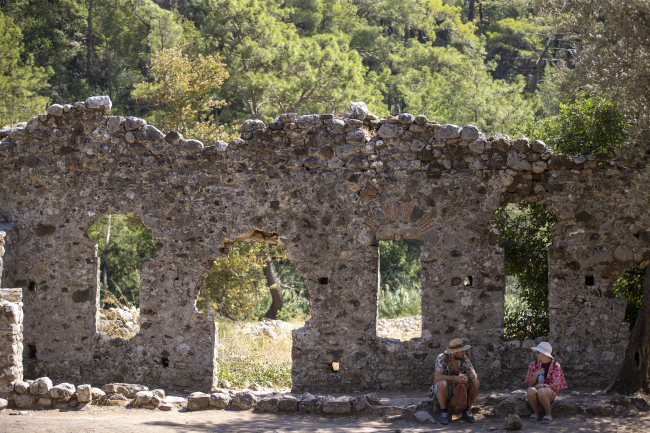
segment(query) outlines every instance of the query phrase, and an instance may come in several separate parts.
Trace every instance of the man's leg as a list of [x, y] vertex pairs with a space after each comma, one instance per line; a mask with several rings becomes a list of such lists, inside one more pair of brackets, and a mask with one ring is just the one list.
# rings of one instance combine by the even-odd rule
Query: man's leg
[[445, 380], [440, 380], [437, 384], [437, 397], [440, 407], [442, 410], [446, 410], [447, 408], [448, 392], [448, 388], [447, 381]]
[[539, 416], [538, 401], [538, 396], [537, 389], [533, 387], [529, 387], [527, 390], [527, 395], [528, 401], [533, 410], [535, 415]]
[[471, 411], [473, 404], [478, 395], [480, 387], [480, 382], [479, 380], [475, 378], [470, 380], [468, 386], [468, 407]]

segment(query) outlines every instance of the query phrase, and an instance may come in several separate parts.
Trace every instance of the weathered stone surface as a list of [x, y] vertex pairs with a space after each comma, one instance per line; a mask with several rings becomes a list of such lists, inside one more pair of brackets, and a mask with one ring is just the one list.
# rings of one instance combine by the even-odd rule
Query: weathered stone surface
[[498, 417], [505, 417], [511, 414], [516, 414], [520, 416], [529, 416], [531, 412], [528, 404], [524, 396], [511, 396], [502, 401], [495, 406], [492, 410], [492, 415]]
[[414, 123], [415, 119], [415, 116], [411, 114], [407, 113], [402, 113], [398, 115], [398, 119], [400, 123], [405, 124], [410, 124]]
[[145, 120], [134, 117], [127, 117], [124, 123], [124, 127], [126, 131], [132, 131], [137, 130], [144, 127], [147, 123]]
[[164, 138], [164, 134], [153, 125], [146, 125], [138, 131], [136, 135], [136, 139], [141, 142], [153, 142]]
[[281, 412], [296, 412], [298, 409], [298, 400], [295, 396], [289, 395], [284, 395], [279, 403], [278, 410]]
[[540, 140], [534, 140], [534, 141], [530, 143], [530, 147], [533, 152], [542, 153], [543, 153], [549, 150], [549, 148], [544, 141]]
[[398, 137], [403, 133], [403, 128], [396, 124], [385, 123], [380, 127], [378, 132], [379, 136], [384, 139], [388, 139]]
[[429, 412], [425, 411], [418, 411], [413, 415], [415, 420], [420, 423], [422, 423], [435, 424], [436, 422], [432, 415]]
[[125, 395], [118, 393], [109, 393], [99, 399], [100, 404], [112, 406], [125, 406], [130, 402]]
[[498, 136], [493, 140], [491, 142], [491, 146], [494, 150], [495, 149], [504, 153], [506, 153], [510, 151], [510, 140], [506, 137], [508, 136]]
[[507, 158], [507, 165], [514, 170], [523, 171], [532, 171], [532, 165], [527, 161], [521, 158], [514, 153], [510, 151]]
[[482, 154], [484, 151], [486, 143], [485, 140], [484, 140], [478, 139], [480, 140], [475, 140], [471, 142], [468, 144], [468, 148], [473, 152], [478, 154]]
[[365, 396], [361, 396], [356, 398], [352, 400], [352, 406], [355, 412], [361, 412], [369, 408], [370, 406], [369, 402], [368, 401]]
[[302, 397], [298, 403], [298, 411], [306, 413], [321, 413], [323, 404], [322, 400], [306, 392]]
[[369, 113], [368, 107], [366, 106], [365, 102], [351, 102], [350, 105], [351, 115], [357, 119], [364, 120]]
[[50, 389], [53, 387], [52, 381], [47, 377], [42, 377], [35, 380], [30, 386], [30, 394], [49, 394]]
[[462, 128], [460, 136], [461, 140], [472, 141], [472, 140], [476, 140], [479, 138], [480, 134], [479, 130], [476, 126], [472, 125], [467, 125]]
[[154, 396], [153, 392], [149, 391], [140, 391], [135, 394], [134, 403], [133, 401], [134, 406], [139, 407], [146, 406], [150, 404]]
[[280, 403], [283, 397], [275, 396], [268, 396], [260, 399], [257, 403], [255, 408], [262, 412], [278, 412]]
[[112, 108], [112, 104], [111, 100], [109, 96], [93, 96], [86, 99], [86, 108], [91, 109], [99, 109], [105, 112], [109, 112]]
[[506, 418], [504, 422], [505, 428], [508, 430], [519, 430], [522, 428], [523, 424], [519, 415], [515, 414], [509, 414]]
[[232, 400], [229, 394], [219, 392], [215, 392], [210, 394], [210, 400], [209, 404], [210, 406], [222, 409], [228, 407]]
[[185, 142], [183, 146], [183, 148], [187, 153], [192, 154], [197, 154], [201, 152], [204, 148], [204, 146], [202, 142], [198, 140], [190, 139], [189, 140], [185, 140]]
[[250, 119], [245, 121], [242, 125], [241, 130], [242, 134], [244, 132], [250, 132], [263, 129], [266, 127], [263, 121], [262, 121], [258, 119]]
[[28, 393], [30, 388], [30, 384], [28, 382], [20, 381], [21, 380], [14, 382], [14, 389], [17, 394], [24, 394]]
[[456, 125], [450, 124], [445, 124], [437, 128], [434, 133], [434, 138], [439, 139], [453, 139], [461, 137], [462, 128]]
[[92, 400], [98, 400], [102, 397], [106, 395], [106, 393], [102, 390], [98, 388], [93, 387], [92, 389], [91, 387], [91, 392]]
[[304, 115], [299, 117], [296, 122], [296, 125], [300, 128], [307, 130], [319, 127], [323, 124], [321, 117], [318, 115], [313, 114], [311, 115]]
[[143, 385], [137, 384], [115, 383], [111, 384], [105, 384], [106, 393], [119, 393], [124, 395], [130, 398], [134, 398], [136, 393], [142, 391], [149, 391], [149, 388]]
[[194, 392], [188, 396], [188, 411], [194, 411], [204, 409], [210, 405], [210, 395], [205, 393], [199, 392]]
[[339, 119], [333, 119], [332, 122], [328, 123], [327, 128], [327, 130], [331, 132], [333, 134], [340, 134], [344, 133], [345, 129], [345, 123], [343, 120]]
[[24, 395], [19, 395], [14, 399], [14, 403], [17, 408], [27, 408], [31, 406], [34, 402], [34, 398], [32, 395], [28, 394], [22, 394]]
[[244, 410], [254, 409], [256, 405], [259, 400], [259, 397], [250, 391], [241, 391], [236, 393], [235, 393], [230, 405], [232, 407]]
[[357, 129], [353, 129], [347, 134], [346, 139], [348, 143], [352, 143], [361, 144], [365, 142], [366, 140], [366, 134], [364, 130], [360, 128], [355, 128]]
[[86, 402], [91, 402], [93, 398], [91, 385], [83, 384], [85, 385], [81, 385], [77, 386], [77, 398], [79, 402], [88, 403]]
[[63, 106], [59, 104], [52, 104], [48, 109], [48, 114], [59, 117], [63, 115]]
[[49, 393], [51, 397], [55, 400], [60, 401], [67, 401], [76, 393], [76, 389], [74, 385], [69, 383], [63, 383], [55, 386], [50, 389]]
[[347, 396], [341, 396], [343, 397], [325, 399], [322, 404], [322, 409], [323, 413], [330, 414], [336, 414], [341, 415], [350, 413], [351, 409], [351, 399]]
[[8, 401], [5, 399], [0, 398], [0, 412], [8, 407]]

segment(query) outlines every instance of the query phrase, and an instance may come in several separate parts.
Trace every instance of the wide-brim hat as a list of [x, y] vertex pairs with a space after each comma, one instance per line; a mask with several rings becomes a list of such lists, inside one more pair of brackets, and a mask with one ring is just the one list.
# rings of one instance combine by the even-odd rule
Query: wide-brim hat
[[541, 353], [553, 359], [555, 358], [552, 355], [552, 349], [551, 345], [547, 342], [542, 342], [536, 347], [531, 348], [533, 351]]
[[465, 343], [466, 342], [462, 339], [453, 339], [449, 344], [448, 350], [444, 350], [446, 354], [450, 354], [467, 350], [472, 347], [471, 346]]

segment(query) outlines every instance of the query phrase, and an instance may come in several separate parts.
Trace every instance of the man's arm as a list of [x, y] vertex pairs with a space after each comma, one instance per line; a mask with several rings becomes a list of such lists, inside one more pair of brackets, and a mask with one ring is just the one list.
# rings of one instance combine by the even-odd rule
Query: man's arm
[[449, 382], [461, 382], [461, 375], [445, 375], [441, 372], [436, 370], [435, 375], [435, 381], [445, 380]]

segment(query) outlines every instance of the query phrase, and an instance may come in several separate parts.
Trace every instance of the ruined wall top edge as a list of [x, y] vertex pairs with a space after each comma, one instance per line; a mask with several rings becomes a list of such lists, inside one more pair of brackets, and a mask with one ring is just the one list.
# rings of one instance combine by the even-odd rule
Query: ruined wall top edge
[[241, 137], [227, 143], [222, 141], [206, 146], [201, 141], [185, 138], [174, 130], [165, 134], [142, 119], [134, 117], [110, 116], [111, 102], [107, 96], [97, 96], [71, 105], [53, 105], [43, 114], [17, 126], [0, 130], [0, 161], [5, 169], [31, 168], [46, 173], [85, 170], [147, 170], [158, 169], [211, 171], [215, 172], [309, 170], [398, 170], [434, 172], [476, 172], [484, 170], [505, 170], [512, 175], [563, 170], [591, 170], [602, 169], [607, 173], [628, 169], [633, 162], [603, 154], [582, 156], [556, 154], [542, 141], [531, 141], [527, 138], [511, 139], [502, 133], [488, 138], [473, 125], [462, 127], [430, 121], [424, 116], [414, 116], [407, 113], [380, 119], [353, 103], [351, 114], [342, 119], [330, 114], [298, 116], [294, 113], [286, 113], [268, 124], [258, 120], [246, 120], [241, 127]]

